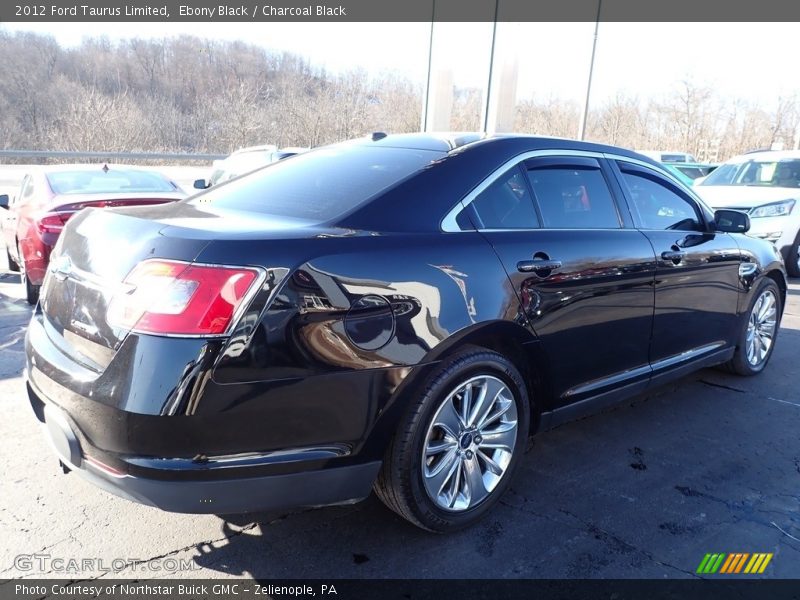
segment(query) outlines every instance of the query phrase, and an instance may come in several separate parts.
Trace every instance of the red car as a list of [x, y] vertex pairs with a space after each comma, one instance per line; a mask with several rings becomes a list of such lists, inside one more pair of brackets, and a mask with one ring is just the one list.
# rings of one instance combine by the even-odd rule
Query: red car
[[186, 196], [179, 186], [163, 175], [152, 170], [126, 166], [102, 165], [60, 165], [35, 168], [24, 177], [18, 195], [9, 199], [8, 195], [0, 195], [0, 208], [7, 209], [0, 214], [0, 224], [11, 270], [20, 272], [27, 300], [30, 304], [35, 304], [47, 269], [50, 253], [68, 219], [85, 207], [111, 207], [158, 204], [179, 200]]

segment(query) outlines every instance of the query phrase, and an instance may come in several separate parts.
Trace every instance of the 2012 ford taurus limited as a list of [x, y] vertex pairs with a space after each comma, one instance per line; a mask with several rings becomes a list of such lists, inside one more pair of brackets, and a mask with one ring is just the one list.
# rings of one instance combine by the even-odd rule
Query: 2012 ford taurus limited
[[755, 375], [766, 367], [774, 347], [787, 289], [783, 262], [773, 244], [743, 235], [750, 225], [747, 214], [728, 210], [713, 212], [654, 161], [617, 147], [525, 136], [438, 135], [380, 135], [314, 150], [170, 205], [83, 211], [70, 219], [53, 253], [40, 303], [26, 336], [29, 398], [63, 465], [117, 494], [170, 511], [219, 514], [349, 502], [365, 498], [373, 488], [390, 508], [422, 528], [444, 532], [471, 524], [490, 509], [508, 487], [529, 435], [705, 366], [723, 364], [740, 375]]

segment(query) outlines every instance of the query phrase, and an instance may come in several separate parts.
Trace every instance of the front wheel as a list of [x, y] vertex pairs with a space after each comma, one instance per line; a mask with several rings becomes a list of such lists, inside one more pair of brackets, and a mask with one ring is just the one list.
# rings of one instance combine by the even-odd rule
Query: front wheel
[[375, 487], [377, 494], [387, 506], [419, 527], [436, 532], [453, 531], [473, 524], [487, 513], [507, 489], [524, 449], [529, 430], [530, 406], [523, 379], [513, 364], [500, 354], [476, 348], [447, 361], [432, 378], [401, 424], [389, 449]]
[[750, 376], [760, 373], [768, 363], [773, 351], [782, 312], [782, 307], [780, 291], [776, 283], [771, 279], [765, 277], [758, 285], [753, 296], [746, 319], [743, 323], [734, 357], [725, 366], [730, 372], [745, 376]]

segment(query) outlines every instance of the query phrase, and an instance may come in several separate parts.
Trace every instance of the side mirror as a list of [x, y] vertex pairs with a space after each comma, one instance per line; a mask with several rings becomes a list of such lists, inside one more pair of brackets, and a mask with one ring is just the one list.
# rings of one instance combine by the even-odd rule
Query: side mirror
[[210, 185], [205, 179], [198, 179], [194, 181], [193, 186], [196, 189], [206, 189], [211, 186]]
[[751, 225], [749, 215], [742, 211], [722, 209], [715, 211], [714, 218], [715, 229], [720, 232], [739, 233], [745, 233], [749, 230]]
[[9, 208], [9, 195], [7, 194], [0, 194], [0, 208], [7, 209]]

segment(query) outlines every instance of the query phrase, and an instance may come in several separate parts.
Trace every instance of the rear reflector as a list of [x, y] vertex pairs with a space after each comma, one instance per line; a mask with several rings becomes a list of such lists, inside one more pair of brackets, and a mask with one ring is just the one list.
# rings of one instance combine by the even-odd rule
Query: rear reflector
[[154, 259], [145, 261], [136, 266], [126, 278], [124, 284], [132, 290], [127, 293], [121, 291], [113, 296], [107, 312], [107, 321], [112, 327], [156, 334], [201, 336], [222, 334], [226, 332], [238, 308], [258, 277], [258, 272], [252, 269], [199, 265], [167, 260]]

